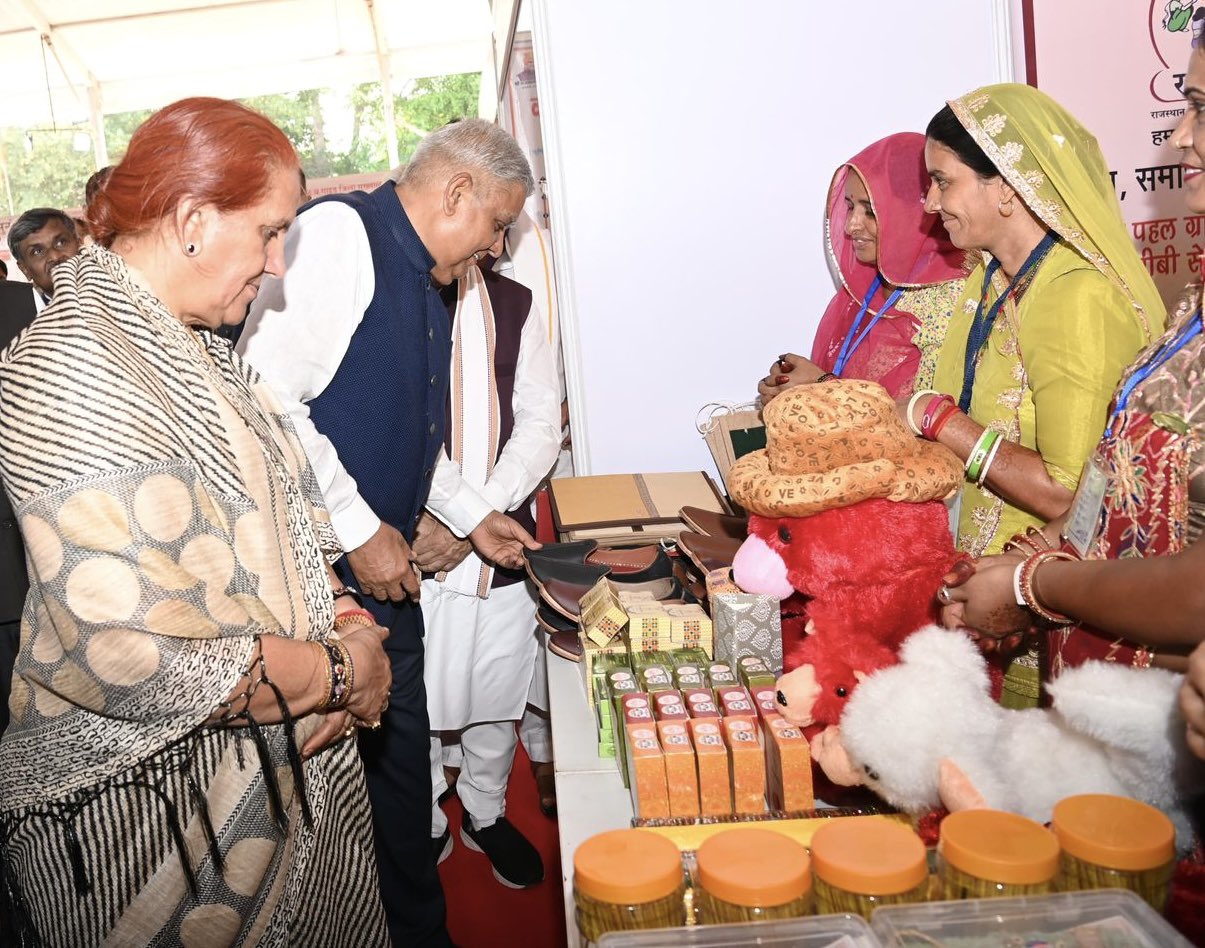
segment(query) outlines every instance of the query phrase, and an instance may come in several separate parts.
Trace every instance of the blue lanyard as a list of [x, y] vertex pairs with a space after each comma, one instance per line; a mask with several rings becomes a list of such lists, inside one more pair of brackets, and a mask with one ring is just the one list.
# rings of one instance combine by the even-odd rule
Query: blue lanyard
[[901, 296], [903, 289], [898, 287], [889, 295], [885, 303], [873, 317], [865, 329], [858, 333], [861, 322], [868, 309], [875, 294], [882, 285], [882, 277], [877, 274], [863, 300], [856, 317], [847, 333], [834, 365], [833, 374], [839, 377], [843, 375], [846, 364], [876, 324]]
[[1172, 340], [1160, 348], [1126, 379], [1116, 397], [1106, 428], [1106, 437], [1112, 437], [1114, 424], [1119, 415], [1125, 411], [1130, 397], [1135, 388], [1144, 381], [1164, 364], [1189, 341], [1202, 332], [1202, 312], [1199, 306], [1188, 325]]
[[990, 334], [995, 322], [1005, 303], [1019, 285], [1041, 261], [1053, 246], [1057, 238], [1054, 233], [1048, 231], [1027, 258], [1005, 290], [988, 310], [985, 318], [984, 311], [992, 280], [1000, 265], [1000, 260], [993, 258], [986, 269], [981, 297], [974, 319], [969, 330], [964, 358], [964, 380], [958, 403], [961, 412], [968, 412], [977, 369], [978, 357]]

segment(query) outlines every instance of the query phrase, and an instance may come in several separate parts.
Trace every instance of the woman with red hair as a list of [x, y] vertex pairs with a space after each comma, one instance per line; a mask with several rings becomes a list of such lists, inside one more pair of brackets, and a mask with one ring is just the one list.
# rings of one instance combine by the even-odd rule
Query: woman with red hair
[[17, 944], [385, 945], [387, 938], [377, 887], [367, 797], [354, 740], [355, 726], [377, 726], [391, 680], [380, 629], [327, 567], [339, 552], [312, 472], [287, 416], [258, 376], [215, 332], [242, 319], [265, 274], [284, 274], [283, 236], [300, 198], [299, 164], [289, 141], [266, 118], [234, 102], [191, 98], [166, 107], [146, 122], [87, 209], [95, 244], [55, 271], [55, 301], [0, 358], [0, 475], [21, 523], [32, 575], [11, 702], [12, 721], [0, 744], [0, 895]]

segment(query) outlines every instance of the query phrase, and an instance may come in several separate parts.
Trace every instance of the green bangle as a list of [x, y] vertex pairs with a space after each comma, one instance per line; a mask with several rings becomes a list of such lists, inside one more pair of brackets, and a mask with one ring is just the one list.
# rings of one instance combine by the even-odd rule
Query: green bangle
[[967, 460], [965, 468], [966, 480], [973, 482], [977, 482], [986, 459], [990, 453], [993, 446], [1000, 438], [1001, 434], [997, 431], [985, 429], [978, 439]]

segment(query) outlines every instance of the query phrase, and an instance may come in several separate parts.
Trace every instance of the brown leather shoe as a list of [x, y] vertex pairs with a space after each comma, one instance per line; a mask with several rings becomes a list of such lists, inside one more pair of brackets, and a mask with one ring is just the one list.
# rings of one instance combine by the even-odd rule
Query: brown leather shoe
[[726, 536], [708, 536], [684, 530], [678, 537], [678, 547], [704, 576], [712, 570], [731, 566], [734, 558], [743, 541], [739, 541]]
[[578, 623], [563, 616], [549, 607], [546, 603], [540, 602], [537, 609], [536, 617], [537, 625], [550, 635], [559, 632], [571, 632], [576, 634], [579, 627]]
[[583, 656], [583, 649], [578, 633], [556, 632], [549, 637], [549, 650], [561, 657], [571, 661], [580, 663]]
[[726, 537], [743, 542], [747, 535], [747, 517], [720, 514], [714, 511], [689, 506], [681, 508], [679, 515], [691, 530], [697, 533], [715, 537]]

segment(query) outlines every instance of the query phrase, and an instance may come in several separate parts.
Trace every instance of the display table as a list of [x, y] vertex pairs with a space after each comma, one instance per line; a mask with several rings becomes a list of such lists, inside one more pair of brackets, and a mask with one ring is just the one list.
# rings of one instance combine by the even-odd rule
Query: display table
[[608, 830], [629, 827], [633, 814], [629, 792], [622, 784], [615, 760], [597, 756], [597, 729], [585, 694], [581, 666], [549, 651], [547, 661], [551, 723], [554, 750], [561, 865], [565, 908], [567, 943], [572, 948], [580, 944], [572, 892], [573, 855], [577, 847], [590, 836]]

